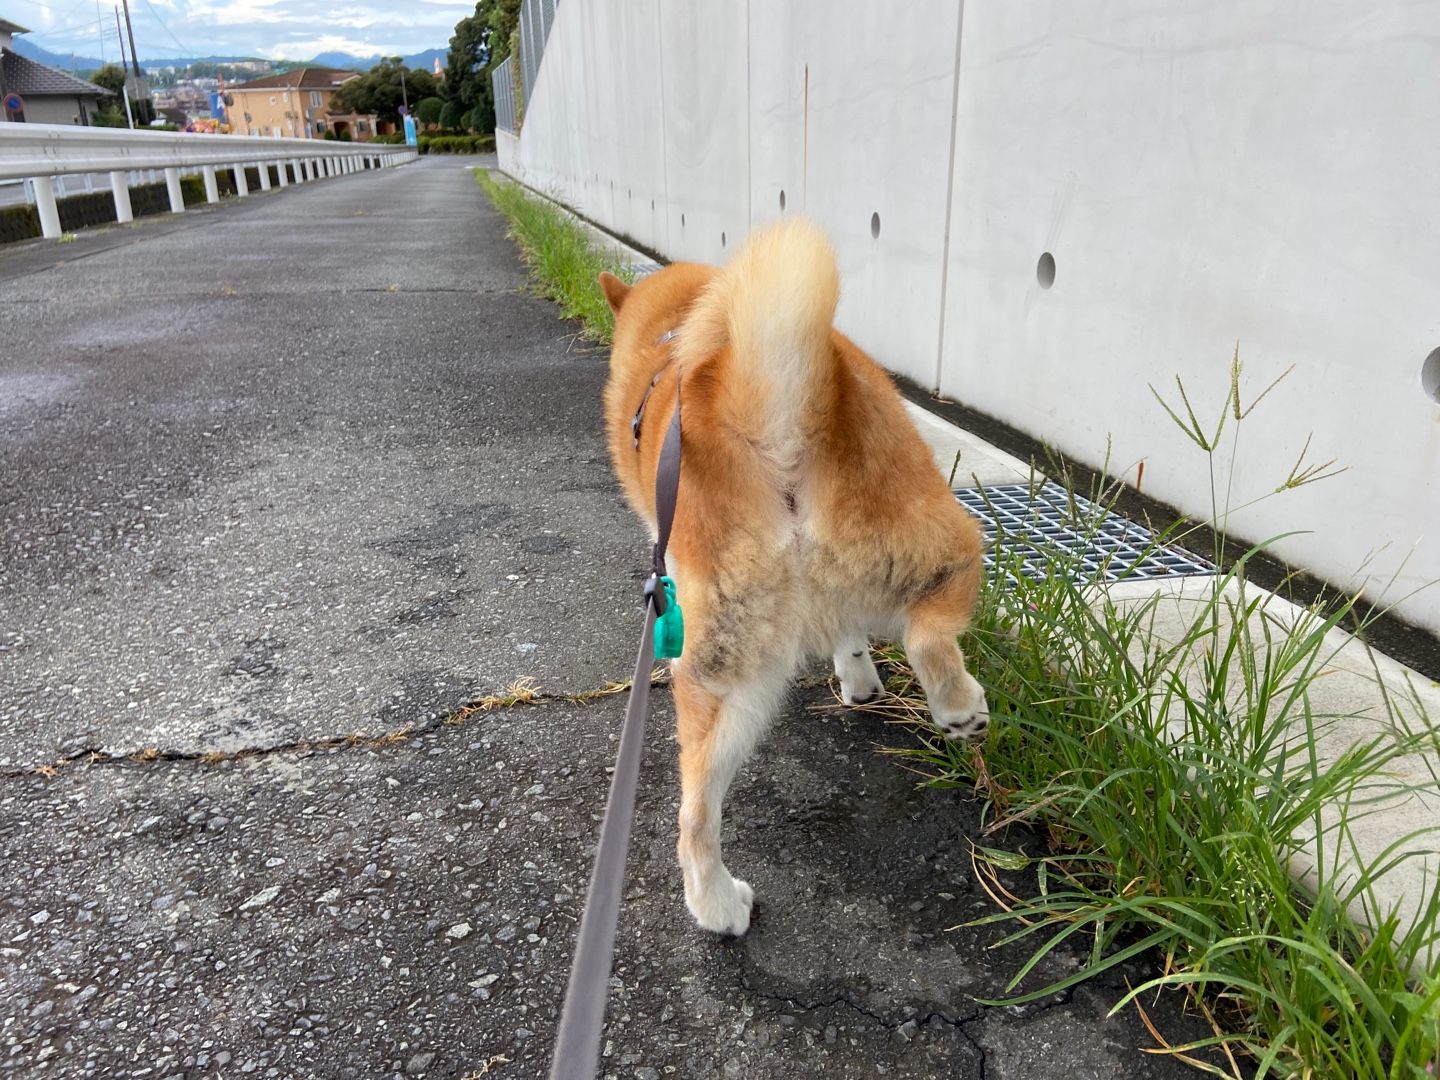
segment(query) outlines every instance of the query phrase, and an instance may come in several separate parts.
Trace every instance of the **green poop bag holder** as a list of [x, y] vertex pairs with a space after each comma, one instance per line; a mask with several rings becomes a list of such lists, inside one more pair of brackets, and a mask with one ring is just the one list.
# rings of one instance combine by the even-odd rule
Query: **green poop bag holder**
[[[654, 650], [656, 659], [675, 659], [681, 656], [684, 644], [683, 616], [674, 580], [668, 575], [665, 558], [678, 497], [681, 461], [681, 421], [680, 376], [677, 370], [675, 408], [662, 445], [656, 473], [656, 499], [657, 539], [652, 556], [652, 572], [645, 585], [646, 601], [655, 611]], [[644, 400], [632, 424], [637, 450], [639, 446], [641, 425], [645, 404]]]
[[676, 587], [673, 578], [667, 575], [654, 575], [647, 581], [646, 594], [652, 598], [657, 614], [654, 631], [654, 650], [656, 659], [676, 659], [682, 655], [684, 644], [684, 626], [682, 609], [676, 597]]

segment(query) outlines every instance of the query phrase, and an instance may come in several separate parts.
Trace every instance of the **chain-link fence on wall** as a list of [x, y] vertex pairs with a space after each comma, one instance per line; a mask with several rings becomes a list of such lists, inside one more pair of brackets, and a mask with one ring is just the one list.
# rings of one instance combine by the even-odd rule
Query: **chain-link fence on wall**
[[507, 58], [492, 71], [492, 83], [494, 95], [496, 122], [497, 129], [513, 133], [517, 131], [517, 107], [513, 74], [514, 56]]
[[520, 51], [523, 100], [527, 102], [531, 100], [545, 46], [554, 17], [557, 0], [523, 0], [520, 17]]
[[[519, 23], [519, 50], [495, 68], [492, 74], [497, 129], [517, 133], [523, 118], [525, 105], [531, 98], [558, 0], [522, 0]], [[515, 62], [519, 61], [519, 80], [515, 78]]]

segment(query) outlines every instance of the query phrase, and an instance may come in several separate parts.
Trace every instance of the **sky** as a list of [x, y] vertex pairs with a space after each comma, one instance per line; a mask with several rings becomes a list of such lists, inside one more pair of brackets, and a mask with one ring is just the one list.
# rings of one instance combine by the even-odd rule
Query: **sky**
[[[180, 56], [249, 55], [274, 59], [307, 59], [322, 51], [342, 51], [360, 56], [406, 54], [447, 46], [456, 22], [474, 12], [474, 0], [234, 0], [128, 0], [139, 57], [148, 61]], [[118, 60], [114, 8], [120, 0], [0, 0], [0, 17], [30, 28], [29, 41], [55, 52], [99, 56], [103, 45], [105, 59]]]

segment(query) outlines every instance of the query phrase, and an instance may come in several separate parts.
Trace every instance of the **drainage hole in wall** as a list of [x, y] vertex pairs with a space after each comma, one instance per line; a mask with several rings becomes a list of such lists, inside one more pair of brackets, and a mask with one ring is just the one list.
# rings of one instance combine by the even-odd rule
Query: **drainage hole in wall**
[[726, 233], [722, 231], [721, 238], [722, 248], [726, 246]]
[[785, 211], [786, 205], [786, 196], [783, 188], [779, 193], [779, 208], [782, 213]]
[[881, 229], [880, 215], [876, 212], [872, 214], [870, 222], [870, 231], [873, 238], [878, 239]]
[[1421, 372], [1421, 382], [1422, 388], [1428, 397], [1436, 403], [1440, 405], [1440, 348], [1437, 348], [1428, 355], [1422, 365]]
[[682, 228], [685, 226], [686, 220], [685, 214], [682, 211], [681, 218], [681, 222]]
[[1038, 282], [1042, 288], [1049, 289], [1053, 285], [1056, 274], [1056, 267], [1055, 260], [1052, 254], [1048, 252], [1044, 252], [1038, 261], [1036, 274]]
[[655, 209], [655, 200], [652, 199], [650, 202], [650, 207], [653, 213]]

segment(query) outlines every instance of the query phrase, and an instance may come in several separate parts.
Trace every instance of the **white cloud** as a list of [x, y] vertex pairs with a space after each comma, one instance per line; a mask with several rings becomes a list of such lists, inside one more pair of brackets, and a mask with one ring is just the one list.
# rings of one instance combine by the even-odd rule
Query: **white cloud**
[[[131, 0], [131, 13], [139, 54], [147, 60], [178, 56], [182, 51], [195, 55], [252, 55], [275, 59], [307, 59], [322, 51], [343, 51], [361, 56], [408, 54], [447, 45], [457, 21], [473, 12], [475, 0], [365, 0], [342, 6], [292, 0], [147, 0]], [[35, 44], [58, 51], [99, 55], [101, 33], [109, 34], [106, 56], [115, 52], [113, 23], [97, 25], [70, 1], [65, 4], [31, 0], [37, 10], [24, 12]]]

